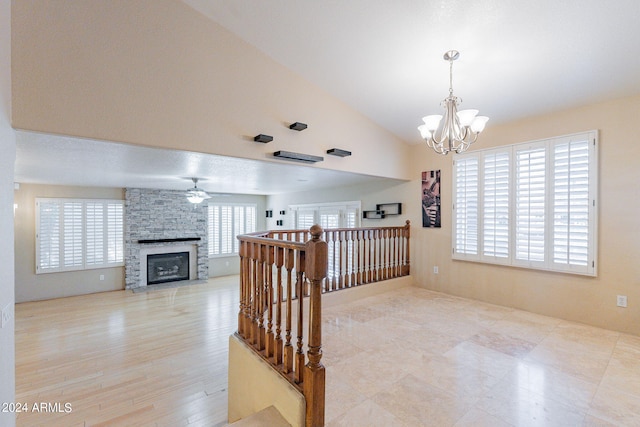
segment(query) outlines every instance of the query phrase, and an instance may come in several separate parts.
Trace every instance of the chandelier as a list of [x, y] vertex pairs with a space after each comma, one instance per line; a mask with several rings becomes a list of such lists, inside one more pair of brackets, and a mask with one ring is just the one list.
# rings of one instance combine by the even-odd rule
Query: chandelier
[[186, 197], [189, 202], [194, 204], [198, 204], [207, 199], [212, 197], [205, 191], [197, 187], [198, 178], [191, 178], [194, 184], [194, 187], [186, 191]]
[[478, 110], [472, 109], [457, 111], [458, 106], [462, 100], [453, 95], [452, 80], [452, 72], [453, 62], [459, 58], [459, 52], [452, 50], [444, 53], [444, 59], [450, 62], [450, 79], [449, 96], [440, 103], [445, 110], [444, 120], [442, 115], [430, 115], [423, 118], [424, 124], [417, 128], [429, 147], [438, 153], [445, 155], [452, 151], [458, 153], [465, 151], [476, 141], [479, 134], [484, 128], [489, 118], [485, 116], [477, 116]]

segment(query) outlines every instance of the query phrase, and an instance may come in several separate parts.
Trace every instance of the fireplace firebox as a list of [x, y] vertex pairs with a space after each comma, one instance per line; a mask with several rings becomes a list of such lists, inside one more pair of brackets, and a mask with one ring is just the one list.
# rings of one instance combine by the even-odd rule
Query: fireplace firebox
[[175, 281], [189, 280], [189, 251], [185, 252], [164, 253], [156, 254], [151, 254], [147, 255], [147, 285], [150, 285]]

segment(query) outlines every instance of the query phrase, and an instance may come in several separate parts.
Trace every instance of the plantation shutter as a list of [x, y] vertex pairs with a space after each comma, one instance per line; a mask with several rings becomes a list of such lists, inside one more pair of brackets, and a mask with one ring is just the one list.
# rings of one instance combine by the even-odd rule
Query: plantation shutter
[[478, 255], [478, 238], [479, 234], [478, 225], [479, 225], [478, 218], [479, 213], [478, 209], [479, 197], [478, 157], [468, 156], [470, 157], [460, 158], [455, 160], [454, 169], [455, 179], [454, 214], [454, 254], [459, 255]]
[[247, 233], [246, 232], [246, 212], [244, 206], [233, 206], [233, 232], [234, 238], [233, 240], [234, 252], [238, 252], [240, 242], [235, 236]]
[[86, 205], [86, 261], [87, 265], [102, 265], [104, 262], [104, 251], [105, 247], [104, 243], [105, 235], [105, 221], [104, 204], [99, 202], [88, 202]]
[[79, 199], [44, 199], [36, 199], [36, 273], [46, 273], [105, 267], [120, 266], [123, 262], [123, 201], [98, 199], [85, 200]]
[[308, 229], [315, 224], [315, 210], [298, 210], [296, 216], [296, 229]]
[[123, 203], [119, 202], [117, 203], [107, 203], [107, 215], [106, 219], [107, 227], [106, 233], [107, 245], [107, 263], [120, 263], [124, 262], [124, 207]]
[[208, 248], [208, 256], [228, 255], [239, 252], [240, 243], [237, 239], [238, 235], [255, 232], [256, 230], [256, 205], [230, 204], [228, 205], [209, 205], [207, 218]]
[[589, 155], [590, 141], [585, 138], [575, 140], [568, 140], [557, 144], [554, 149], [553, 202], [553, 262], [560, 265], [583, 267], [588, 267], [590, 258], [589, 249], [590, 200], [589, 185]]
[[484, 157], [483, 213], [483, 254], [486, 257], [505, 258], [509, 257], [509, 203], [510, 157], [508, 152], [503, 151], [487, 153]]
[[351, 207], [347, 207], [345, 215], [345, 227], [348, 228], [353, 228], [357, 227], [358, 219], [358, 210], [355, 208]]
[[65, 202], [63, 205], [63, 233], [64, 237], [63, 262], [63, 266], [67, 268], [82, 267], [83, 263], [83, 231], [82, 202]]
[[545, 146], [519, 149], [515, 153], [516, 162], [515, 167], [516, 182], [515, 199], [515, 259], [527, 262], [545, 262], [545, 225], [546, 217], [545, 213], [546, 181], [546, 151]]
[[223, 254], [232, 254], [233, 238], [233, 224], [232, 220], [233, 216], [233, 206], [220, 206], [220, 242], [221, 246], [220, 253]]
[[42, 271], [60, 268], [61, 246], [61, 211], [59, 202], [43, 201], [38, 201], [36, 205], [39, 214], [38, 219], [36, 239], [37, 237], [37, 243], [36, 247], [38, 252], [36, 271]]

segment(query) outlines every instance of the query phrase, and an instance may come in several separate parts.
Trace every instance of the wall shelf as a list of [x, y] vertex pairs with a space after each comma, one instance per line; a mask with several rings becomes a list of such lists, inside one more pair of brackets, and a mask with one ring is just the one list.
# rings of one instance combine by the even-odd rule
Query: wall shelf
[[382, 219], [388, 216], [400, 215], [402, 212], [402, 203], [384, 203], [380, 204], [376, 204], [376, 210], [364, 210], [362, 213], [362, 219]]
[[384, 211], [376, 210], [370, 210], [366, 211], [363, 211], [363, 219], [381, 219], [385, 217], [385, 213]]

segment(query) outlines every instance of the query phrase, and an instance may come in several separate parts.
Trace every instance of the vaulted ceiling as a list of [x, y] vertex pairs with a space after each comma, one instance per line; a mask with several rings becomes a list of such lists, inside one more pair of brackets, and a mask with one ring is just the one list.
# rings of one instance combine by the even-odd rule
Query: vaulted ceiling
[[[424, 115], [439, 113], [441, 100], [448, 95], [449, 65], [441, 58], [445, 51], [456, 48], [462, 54], [453, 67], [453, 92], [463, 100], [462, 108], [475, 108], [490, 117], [489, 126], [525, 117], [640, 93], [640, 0], [541, 0], [535, 1], [501, 0], [362, 0], [340, 1], [285, 0], [271, 1], [245, 0], [182, 0], [187, 4], [393, 133], [411, 145], [421, 142], [416, 128]], [[47, 182], [55, 184], [183, 188], [190, 187], [187, 176], [215, 174], [219, 191], [255, 194], [309, 190], [309, 182], [358, 184], [375, 178], [298, 166], [287, 169], [295, 177], [287, 188], [275, 189], [268, 183], [283, 170], [240, 159], [230, 159], [227, 167], [220, 167], [222, 159], [212, 156], [164, 150], [150, 152], [120, 144], [103, 145], [99, 142], [27, 133], [19, 133], [15, 180], [26, 182]], [[115, 163], [108, 178], [94, 166], [104, 159], [130, 159]], [[150, 168], [130, 166], [146, 156], [161, 164], [184, 167]], [[61, 165], [69, 165], [71, 159], [73, 166], [60, 166], [54, 170], [42, 167], [42, 162]]]

